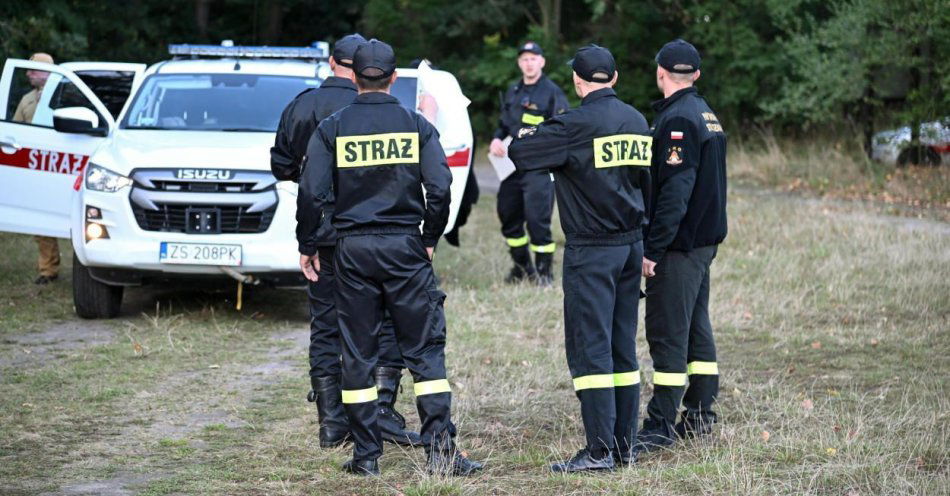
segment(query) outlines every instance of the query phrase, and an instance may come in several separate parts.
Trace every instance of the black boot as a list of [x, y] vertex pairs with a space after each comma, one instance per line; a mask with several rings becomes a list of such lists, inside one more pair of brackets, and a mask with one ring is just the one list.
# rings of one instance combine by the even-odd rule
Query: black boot
[[509, 273], [505, 278], [505, 283], [517, 283], [527, 278], [532, 280], [536, 274], [534, 265], [531, 260], [529, 248], [526, 244], [525, 246], [510, 248], [510, 254], [513, 261], [514, 265]]
[[673, 427], [668, 421], [649, 418], [644, 420], [643, 427], [638, 433], [634, 449], [637, 453], [655, 451], [661, 449], [671, 447], [675, 442], [674, 438], [675, 436]]
[[539, 286], [547, 287], [553, 285], [554, 280], [553, 271], [553, 253], [535, 253], [535, 263], [537, 271], [537, 282]]
[[402, 369], [391, 367], [376, 367], [375, 372], [375, 378], [378, 394], [378, 423], [383, 440], [400, 446], [421, 446], [421, 439], [418, 433], [406, 430], [406, 422], [403, 416], [394, 409], [397, 397], [402, 373]]
[[376, 476], [380, 475], [378, 464], [378, 460], [374, 459], [370, 460], [361, 460], [351, 459], [344, 463], [342, 467], [343, 471], [353, 474], [363, 476]]
[[712, 431], [712, 427], [715, 422], [715, 419], [706, 418], [699, 416], [694, 417], [684, 414], [681, 420], [676, 424], [674, 429], [676, 436], [682, 439], [689, 439], [709, 435]]
[[331, 448], [341, 445], [349, 439], [350, 434], [348, 420], [342, 402], [340, 376], [323, 376], [321, 377], [311, 377], [313, 390], [308, 394], [308, 401], [316, 402], [318, 410], [319, 430], [319, 440], [321, 448]]
[[556, 463], [551, 465], [551, 471], [557, 473], [572, 473], [594, 471], [613, 470], [616, 465], [614, 459], [609, 452], [600, 457], [596, 457], [585, 447], [569, 460]]
[[427, 462], [426, 466], [428, 474], [433, 474], [449, 476], [468, 476], [483, 469], [483, 464], [469, 459], [456, 449], [453, 444], [451, 448], [442, 450], [438, 449], [427, 449]]

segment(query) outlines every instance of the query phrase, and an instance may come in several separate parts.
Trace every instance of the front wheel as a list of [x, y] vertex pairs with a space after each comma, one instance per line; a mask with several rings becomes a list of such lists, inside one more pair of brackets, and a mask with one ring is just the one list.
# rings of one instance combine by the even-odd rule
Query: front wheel
[[905, 167], [909, 165], [917, 165], [935, 167], [941, 165], [941, 158], [939, 154], [929, 146], [918, 146], [916, 147], [910, 147], [902, 150], [897, 159], [897, 167]]
[[124, 287], [109, 285], [96, 280], [92, 277], [88, 268], [82, 264], [74, 253], [72, 273], [74, 306], [76, 313], [82, 319], [113, 318], [119, 314]]

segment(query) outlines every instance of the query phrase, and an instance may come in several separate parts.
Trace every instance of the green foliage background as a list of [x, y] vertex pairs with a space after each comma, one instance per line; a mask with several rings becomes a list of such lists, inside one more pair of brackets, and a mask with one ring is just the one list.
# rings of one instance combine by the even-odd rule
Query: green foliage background
[[519, 42], [536, 39], [546, 50], [548, 76], [563, 87], [576, 105], [566, 62], [577, 47], [594, 42], [613, 50], [621, 73], [619, 94], [650, 117], [649, 102], [657, 98], [653, 57], [663, 43], [680, 36], [694, 43], [704, 56], [700, 86], [732, 133], [747, 134], [755, 128], [777, 128], [796, 134], [832, 129], [842, 135], [865, 134], [883, 126], [950, 116], [950, 0], [538, 0], [534, 1], [490, 0], [463, 2], [448, 0], [353, 0], [346, 2], [288, 0], [112, 0], [92, 2], [79, 0], [17, 0], [0, 2], [0, 57], [27, 58], [32, 51], [49, 51], [59, 61], [93, 60], [155, 62], [166, 59], [168, 42], [214, 43], [230, 38], [239, 44], [303, 45], [316, 40], [332, 41], [354, 30], [392, 43], [402, 64], [421, 56], [456, 74], [467, 95], [473, 100], [472, 113], [477, 132], [484, 138], [495, 123], [499, 91], [519, 76], [514, 60]]

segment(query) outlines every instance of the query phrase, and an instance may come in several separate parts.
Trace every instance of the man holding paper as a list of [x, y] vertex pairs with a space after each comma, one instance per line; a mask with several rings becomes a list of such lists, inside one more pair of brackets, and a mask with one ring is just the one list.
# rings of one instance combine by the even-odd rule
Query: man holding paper
[[[500, 173], [501, 184], [498, 192], [497, 211], [514, 265], [505, 280], [511, 284], [528, 278], [544, 286], [553, 284], [553, 256], [555, 248], [551, 233], [551, 220], [554, 201], [554, 185], [547, 171], [515, 171], [512, 165], [506, 171], [501, 164], [511, 162], [497, 159], [507, 156], [507, 141], [516, 136], [522, 128], [536, 126], [548, 118], [564, 113], [569, 107], [566, 96], [561, 89], [542, 73], [545, 62], [540, 45], [529, 40], [519, 47], [518, 65], [523, 77], [511, 85], [502, 97], [499, 122], [490, 146], [490, 158]], [[536, 254], [533, 263], [530, 252]]]

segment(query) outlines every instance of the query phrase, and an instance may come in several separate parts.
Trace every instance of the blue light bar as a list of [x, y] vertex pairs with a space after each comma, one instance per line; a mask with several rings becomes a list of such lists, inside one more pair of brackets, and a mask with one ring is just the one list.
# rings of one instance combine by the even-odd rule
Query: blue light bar
[[302, 59], [316, 59], [325, 60], [329, 58], [329, 44], [325, 42], [318, 42], [310, 47], [280, 47], [258, 46], [231, 46], [211, 45], [169, 44], [169, 54], [179, 56], [198, 56], [240, 58], [279, 58]]

